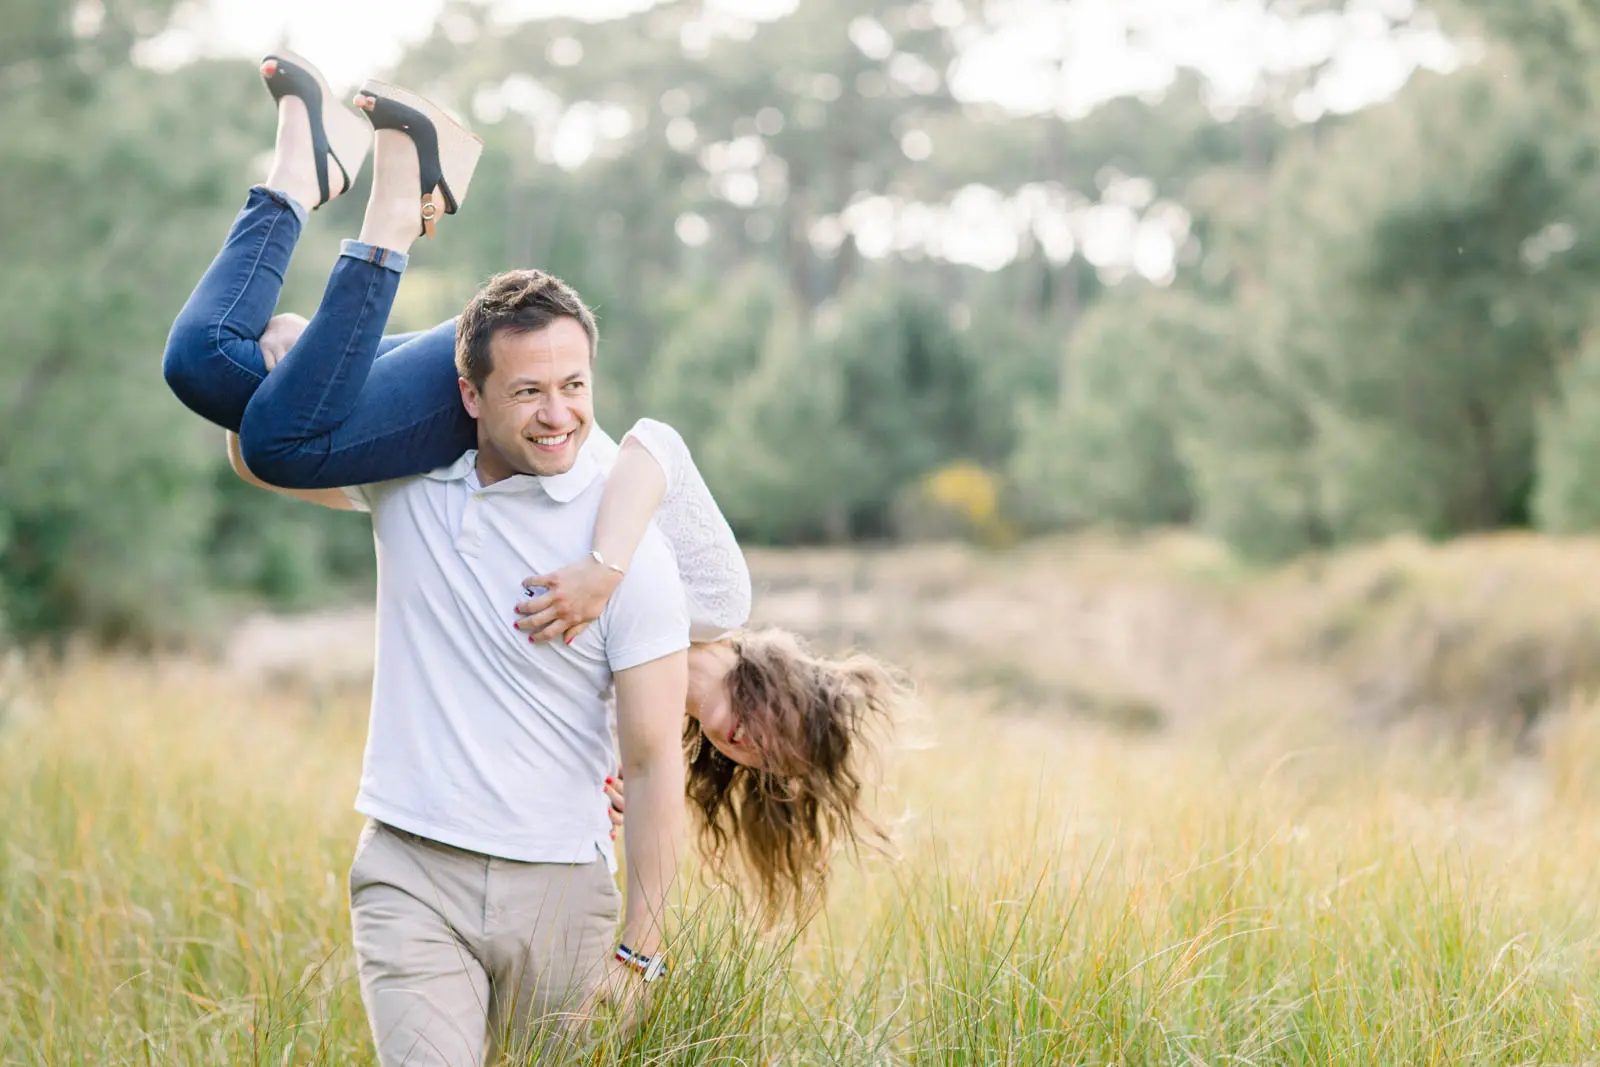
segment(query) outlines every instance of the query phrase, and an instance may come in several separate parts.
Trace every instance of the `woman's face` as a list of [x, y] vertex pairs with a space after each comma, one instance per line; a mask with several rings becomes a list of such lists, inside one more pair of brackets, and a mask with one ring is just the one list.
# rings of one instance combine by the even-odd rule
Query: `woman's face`
[[737, 763], [756, 768], [761, 766], [760, 752], [746, 725], [744, 717], [734, 709], [726, 685], [718, 684], [707, 696], [700, 709], [700, 726], [708, 741], [722, 754]]
[[735, 663], [735, 656], [731, 649], [718, 645], [711, 647], [705, 655], [692, 662], [690, 685], [691, 704], [695, 711], [701, 729], [706, 738], [720, 753], [737, 763], [759, 769], [762, 764], [758, 741], [747, 726], [744, 715], [733, 706], [727, 683], [727, 675]]

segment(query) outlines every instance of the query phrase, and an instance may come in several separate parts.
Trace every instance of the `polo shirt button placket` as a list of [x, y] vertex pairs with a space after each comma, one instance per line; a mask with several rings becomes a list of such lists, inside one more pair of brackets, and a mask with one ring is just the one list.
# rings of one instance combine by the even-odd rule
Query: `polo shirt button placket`
[[464, 555], [477, 555], [480, 543], [481, 517], [480, 512], [484, 505], [482, 489], [468, 492], [463, 511], [461, 528], [456, 540], [457, 551]]

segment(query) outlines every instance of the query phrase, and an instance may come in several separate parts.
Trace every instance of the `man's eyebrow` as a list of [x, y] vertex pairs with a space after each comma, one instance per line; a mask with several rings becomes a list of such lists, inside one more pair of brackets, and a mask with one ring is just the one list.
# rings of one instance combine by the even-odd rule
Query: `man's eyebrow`
[[587, 379], [587, 373], [583, 371], [579, 371], [571, 374], [564, 379], [562, 384], [570, 384], [576, 382], [581, 382]]

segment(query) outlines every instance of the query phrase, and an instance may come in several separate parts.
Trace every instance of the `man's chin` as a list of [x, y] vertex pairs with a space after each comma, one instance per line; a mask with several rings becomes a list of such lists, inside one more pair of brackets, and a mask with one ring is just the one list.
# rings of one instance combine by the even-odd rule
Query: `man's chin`
[[524, 455], [524, 473], [542, 477], [556, 476], [569, 472], [575, 464], [578, 450], [569, 445], [561, 454], [535, 453]]

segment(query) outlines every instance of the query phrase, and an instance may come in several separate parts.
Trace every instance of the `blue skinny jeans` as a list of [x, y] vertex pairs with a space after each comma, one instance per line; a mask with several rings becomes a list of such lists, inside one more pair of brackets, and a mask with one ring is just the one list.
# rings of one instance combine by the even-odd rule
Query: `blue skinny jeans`
[[415, 334], [383, 335], [404, 264], [404, 256], [348, 241], [329, 278], [319, 309], [296, 344], [268, 375], [258, 342], [274, 312], [302, 220], [288, 201], [261, 186], [252, 189], [224, 244], [175, 321], [164, 353], [163, 376], [184, 405], [209, 421], [239, 433], [245, 464], [261, 480], [284, 488], [309, 489], [356, 485], [419, 474], [450, 463], [476, 444], [476, 425], [461, 404], [454, 361], [455, 320]]

